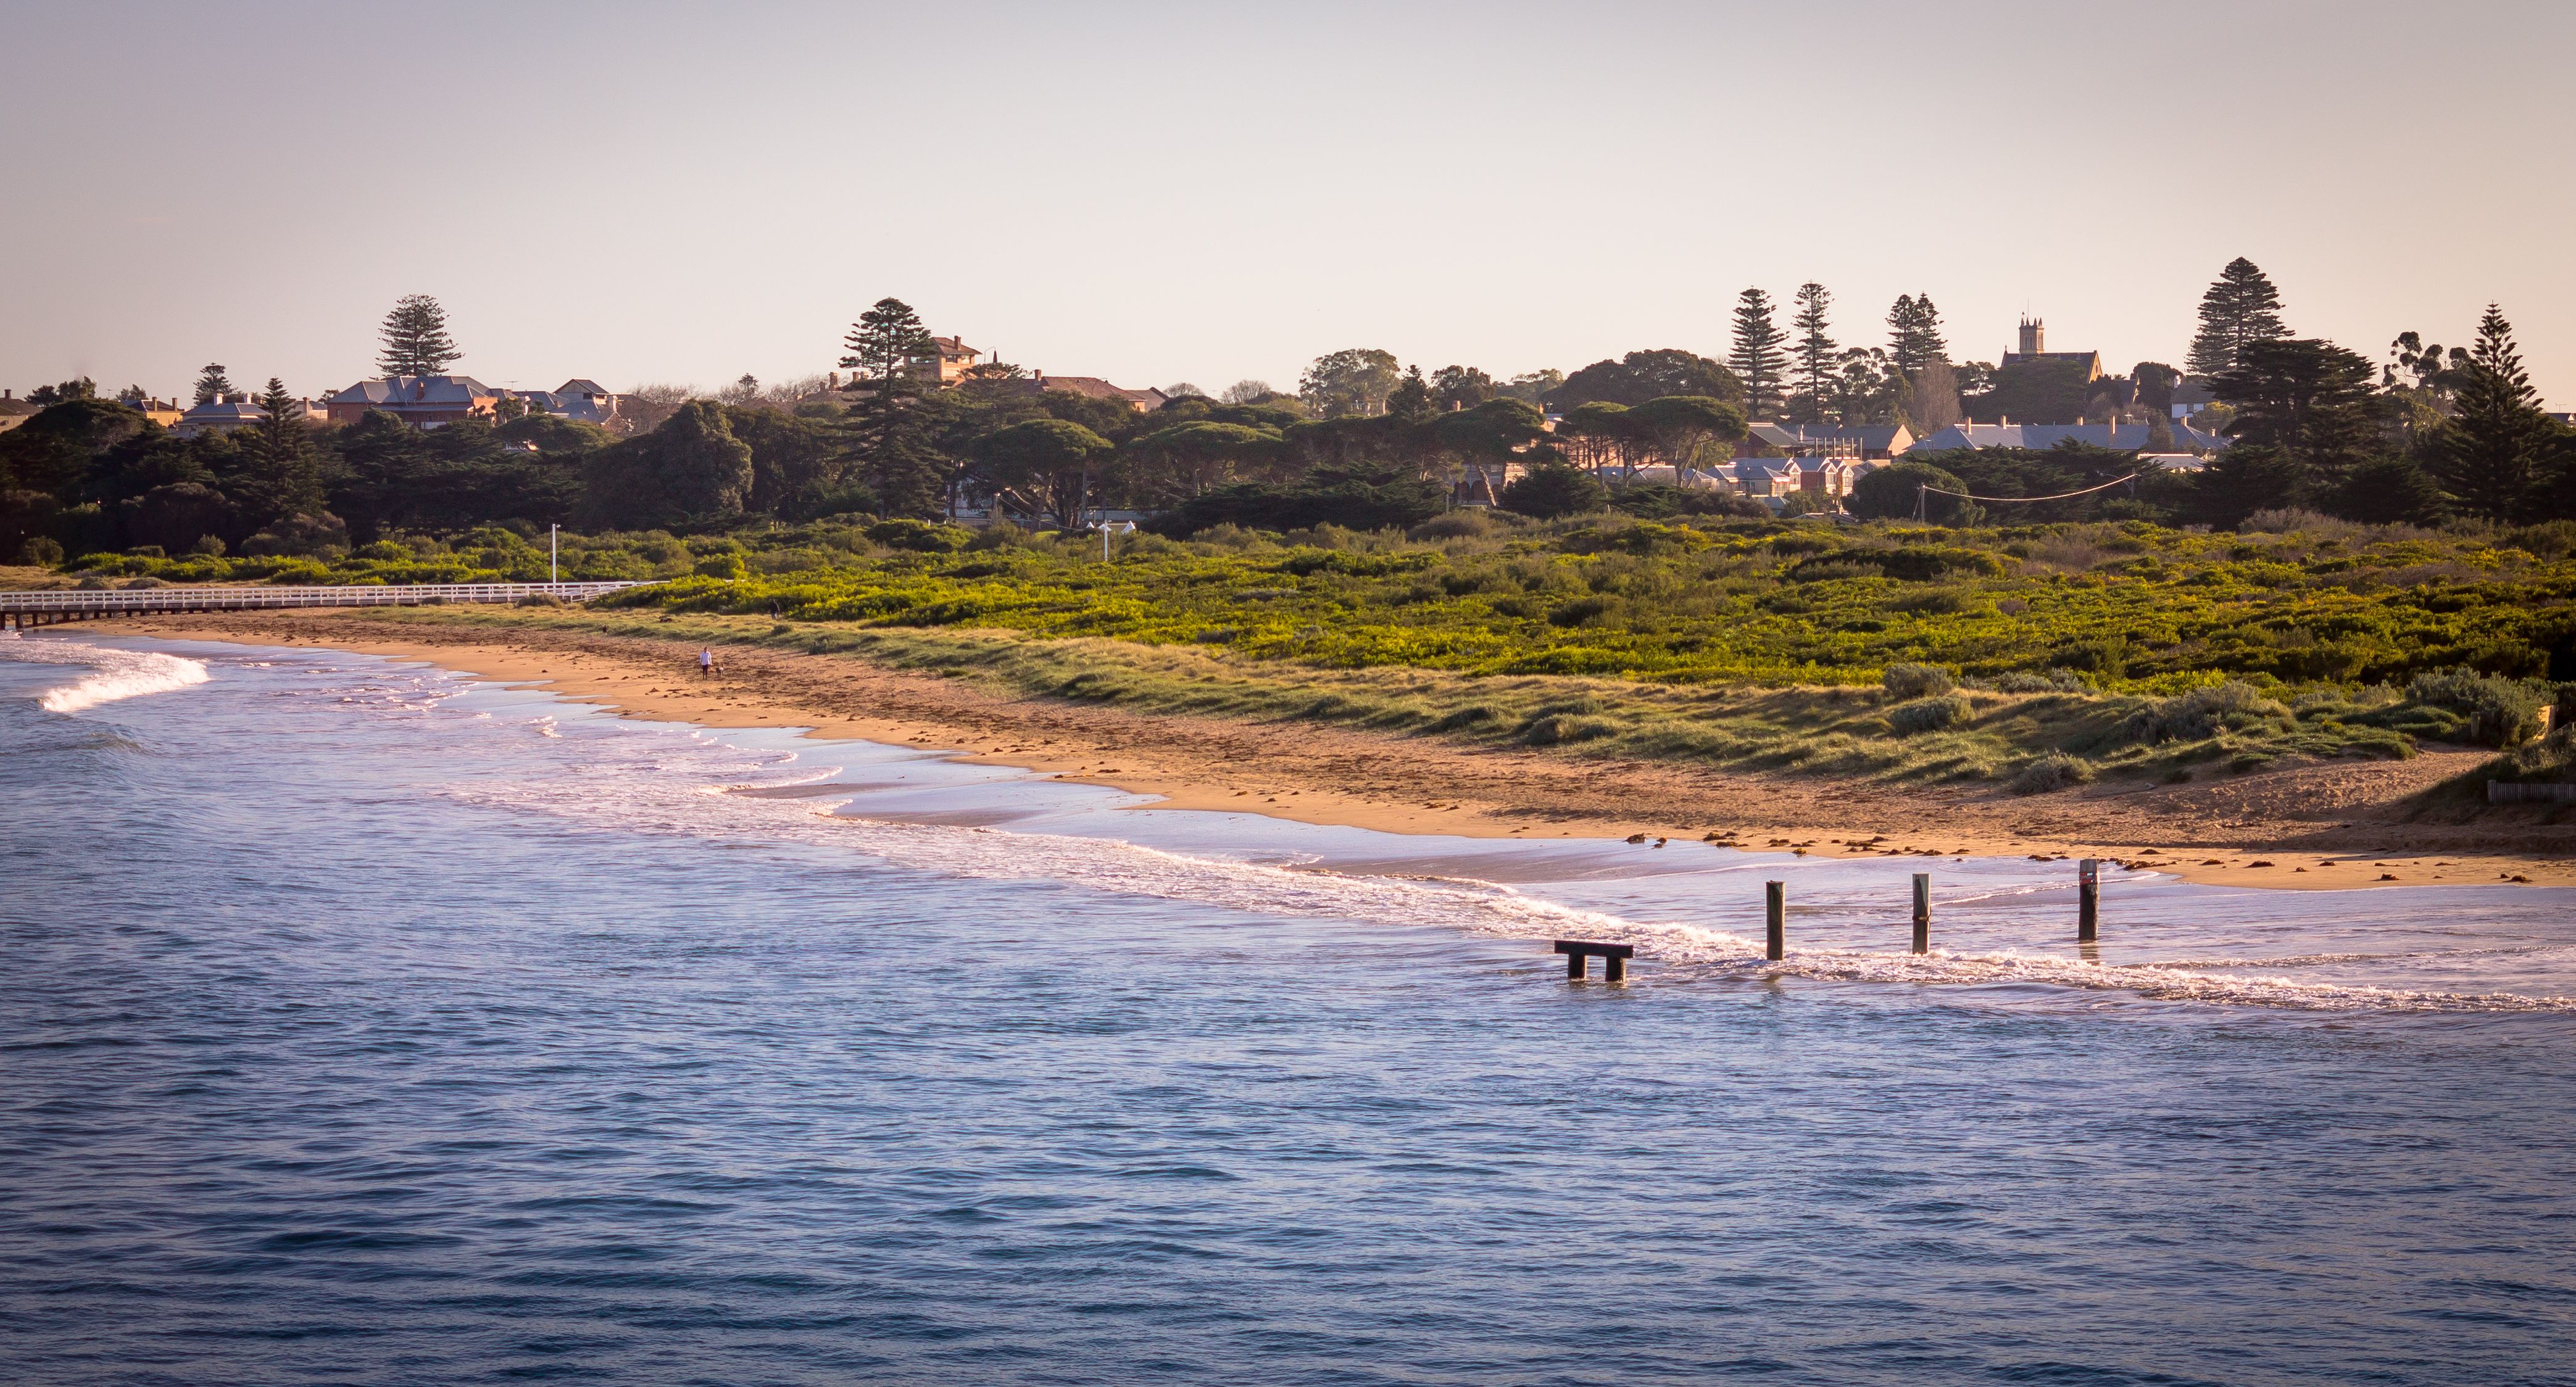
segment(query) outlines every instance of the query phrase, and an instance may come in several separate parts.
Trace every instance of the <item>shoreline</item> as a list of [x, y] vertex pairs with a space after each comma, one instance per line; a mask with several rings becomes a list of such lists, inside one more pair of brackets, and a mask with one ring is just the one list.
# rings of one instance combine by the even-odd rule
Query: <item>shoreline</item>
[[[501, 684], [533, 687], [627, 717], [724, 728], [803, 728], [805, 735], [942, 751], [956, 758], [1159, 797], [1152, 807], [1242, 813], [1400, 834], [1499, 838], [1632, 837], [1830, 856], [2079, 858], [2087, 855], [2208, 885], [2321, 890], [2413, 885], [2576, 885], [2576, 828], [2568, 852], [2479, 851], [2476, 826], [2245, 817], [2242, 806], [2221, 802], [2220, 830], [2149, 837], [2063, 831], [2072, 808], [2178, 829], [2173, 817], [2113, 803], [2154, 793], [2107, 794], [2065, 804], [1995, 803], [1953, 791], [1862, 785], [1817, 777], [1749, 775], [1646, 763], [1597, 763], [1527, 751], [1498, 751], [1305, 723], [1179, 717], [984, 692], [967, 683], [836, 656], [719, 646], [719, 674], [702, 680], [693, 642], [529, 626], [516, 630], [368, 620], [365, 613], [324, 611], [125, 618], [84, 625], [102, 634], [342, 650], [416, 662]], [[2428, 753], [2405, 781], [2429, 784], [2482, 758], [2474, 753]], [[2453, 839], [2425, 851], [2389, 850], [2398, 835]]]

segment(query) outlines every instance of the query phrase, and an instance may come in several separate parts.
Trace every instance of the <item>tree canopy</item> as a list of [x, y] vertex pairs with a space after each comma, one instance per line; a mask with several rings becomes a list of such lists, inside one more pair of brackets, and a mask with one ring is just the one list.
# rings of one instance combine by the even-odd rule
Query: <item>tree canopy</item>
[[1400, 381], [1399, 365], [1395, 355], [1379, 349], [1347, 349], [1316, 358], [1300, 379], [1300, 394], [1318, 416], [1327, 419], [1380, 414]]
[[1733, 338], [1728, 364], [1742, 383], [1743, 402], [1750, 416], [1765, 418], [1775, 417], [1784, 404], [1784, 379], [1787, 363], [1784, 335], [1774, 321], [1772, 302], [1765, 291], [1753, 286], [1743, 291], [1733, 315]]
[[[463, 355], [448, 331], [446, 312], [435, 297], [423, 294], [408, 294], [397, 300], [380, 327], [382, 346], [377, 365], [386, 376], [422, 376], [442, 374]], [[208, 367], [208, 375], [220, 378], [222, 367]], [[200, 379], [201, 400], [208, 381]]]
[[1664, 396], [1703, 396], [1742, 406], [1745, 401], [1745, 384], [1723, 363], [1679, 349], [1633, 350], [1620, 359], [1599, 361], [1577, 371], [1539, 397], [1547, 410], [1564, 411], [1596, 401], [1629, 406]]
[[2211, 380], [2236, 366], [2245, 348], [2255, 343], [2287, 338], [2290, 333], [2280, 314], [2281, 298], [2268, 277], [2249, 260], [2240, 256], [2229, 263], [2205, 293], [2199, 311], [2199, 327], [2186, 360], [2191, 374]]
[[2485, 311], [2455, 393], [2455, 413], [2435, 432], [2430, 449], [2434, 471], [2458, 505], [2470, 513], [2499, 521], [2533, 518], [2544, 509], [2539, 495], [2555, 451], [2564, 446], [2558, 427], [2546, 415], [2524, 369], [2510, 324], [2492, 302]]

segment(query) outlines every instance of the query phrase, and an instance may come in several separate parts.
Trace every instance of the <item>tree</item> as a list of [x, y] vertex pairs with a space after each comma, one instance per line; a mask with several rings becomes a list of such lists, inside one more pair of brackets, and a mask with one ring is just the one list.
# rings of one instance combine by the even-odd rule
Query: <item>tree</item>
[[200, 405], [218, 402], [224, 397], [234, 393], [234, 385], [229, 381], [224, 364], [210, 363], [201, 369], [201, 373], [194, 386], [194, 403]]
[[377, 364], [387, 377], [443, 375], [451, 364], [461, 358], [461, 353], [448, 333], [445, 311], [434, 297], [413, 293], [398, 299], [379, 329], [383, 344]]
[[2139, 362], [2133, 370], [2131, 378], [2135, 384], [2137, 405], [2155, 412], [2158, 416], [2170, 418], [2174, 391], [2181, 379], [2181, 373], [2169, 366], [2156, 362]]
[[970, 449], [985, 479], [999, 490], [1017, 493], [1068, 531], [1082, 526], [1089, 507], [1096, 466], [1114, 447], [1091, 429], [1064, 420], [1041, 419], [1012, 424], [977, 439]]
[[1220, 398], [1223, 403], [1239, 405], [1258, 403], [1271, 399], [1278, 394], [1266, 381], [1246, 378], [1227, 388]]
[[1300, 394], [1321, 418], [1330, 419], [1352, 416], [1373, 416], [1381, 413], [1399, 380], [1397, 359], [1390, 353], [1376, 349], [1344, 349], [1316, 359], [1300, 379]]
[[1498, 394], [1536, 404], [1542, 403], [1547, 396], [1567, 382], [1564, 373], [1553, 368], [1545, 368], [1537, 371], [1522, 373], [1511, 378], [1510, 382], [1498, 384], [1496, 388]]
[[41, 408], [78, 400], [89, 400], [97, 398], [95, 382], [91, 378], [85, 376], [55, 384], [37, 387], [29, 393], [28, 402]]
[[1888, 316], [1890, 335], [1889, 356], [1897, 371], [1910, 379], [1932, 362], [1946, 360], [1946, 343], [1940, 334], [1938, 311], [1926, 293], [1921, 296], [1899, 295]]
[[[1653, 349], [1628, 352], [1622, 359], [1600, 361], [1575, 372], [1534, 397], [1512, 392], [1518, 398], [1533, 398], [1547, 409], [1562, 411], [1595, 401], [1630, 406], [1652, 399], [1677, 395], [1702, 396], [1740, 405], [1745, 399], [1744, 384], [1723, 363], [1679, 349]], [[1516, 378], [1516, 385], [1534, 377]]]
[[1620, 421], [1628, 435], [1678, 469], [1691, 465], [1703, 444], [1741, 439], [1747, 434], [1747, 424], [1741, 409], [1710, 397], [1673, 396], [1650, 400], [1627, 410]]
[[1635, 437], [1624, 422], [1629, 406], [1608, 401], [1589, 401], [1564, 411], [1555, 434], [1572, 461], [1597, 474], [1611, 464], [1628, 465]]
[[837, 365], [859, 371], [865, 379], [876, 382], [880, 389], [889, 388], [902, 377], [906, 367], [935, 350], [931, 335], [913, 310], [897, 298], [887, 297], [876, 302], [853, 326], [844, 343], [848, 352]]
[[1954, 523], [1968, 503], [1939, 492], [1964, 493], [1969, 489], [1959, 477], [1949, 471], [1920, 462], [1902, 462], [1872, 470], [1856, 481], [1844, 506], [1852, 515], [1867, 519], [1913, 519], [1920, 510], [1931, 523]]
[[254, 528], [288, 517], [318, 515], [325, 509], [322, 471], [303, 414], [303, 401], [287, 392], [279, 378], [271, 377], [257, 400], [263, 418], [241, 438], [249, 461], [248, 496]]
[[2199, 313], [2199, 330], [2191, 345], [2186, 364], [2193, 375], [2212, 380], [2236, 366], [2247, 345], [2287, 338], [2290, 332], [2280, 315], [2281, 299], [2266, 275], [2249, 260], [2239, 256], [2228, 264], [2203, 297]]
[[2089, 385], [2082, 365], [2070, 360], [2027, 357], [2011, 362], [1995, 372], [1988, 390], [1975, 401], [1974, 412], [1978, 418], [1990, 421], [2010, 420], [2041, 424], [2074, 424], [2082, 415]]
[[1493, 378], [1480, 369], [1452, 365], [1442, 368], [1432, 376], [1430, 386], [1436, 403], [1441, 410], [1463, 410], [1482, 404], [1502, 393]]
[[652, 432], [594, 451], [584, 461], [584, 506], [586, 522], [599, 527], [635, 529], [720, 525], [739, 518], [753, 481], [751, 448], [733, 435], [723, 406], [709, 400], [688, 400]]
[[[2237, 442], [2231, 453], [2249, 449], [2278, 453], [2299, 494], [2320, 497], [2334, 488], [2379, 444], [2381, 407], [2371, 388], [2375, 372], [2366, 358], [2319, 339], [2281, 339], [2247, 343], [2235, 365], [2212, 381], [2212, 392], [2236, 411], [2226, 430]], [[2245, 477], [2262, 476], [2265, 489], [2272, 486], [2277, 474], [2249, 468]]]
[[1181, 501], [1198, 496], [1212, 487], [1235, 480], [1238, 473], [1270, 458], [1279, 448], [1282, 436], [1275, 431], [1238, 424], [1201, 420], [1163, 429], [1135, 441], [1126, 452], [1133, 465], [1130, 479], [1149, 495]]
[[2431, 468], [2463, 511], [2500, 521], [2530, 519], [2542, 499], [2535, 494], [2556, 446], [2555, 431], [2521, 362], [2512, 329], [2496, 304], [2488, 305], [2455, 393], [2455, 414], [2432, 435]]
[[1536, 465], [1502, 489], [1501, 508], [1539, 519], [1550, 519], [1602, 509], [1608, 493], [1590, 474], [1572, 466], [1554, 462]]
[[2368, 524], [2436, 524], [2443, 516], [2447, 503], [2440, 483], [2411, 458], [2391, 455], [2371, 459], [2354, 468], [2327, 506], [2331, 513], [2345, 519]]
[[1947, 360], [1937, 357], [1910, 374], [1908, 381], [1910, 387], [1904, 410], [1909, 427], [1917, 433], [1927, 434], [1962, 421], [1961, 391], [1956, 372]]
[[1421, 422], [1432, 418], [1437, 412], [1432, 390], [1418, 366], [1410, 367], [1386, 400], [1385, 411], [1389, 416], [1411, 422]]
[[1773, 320], [1773, 307], [1766, 293], [1758, 288], [1748, 288], [1740, 294], [1733, 321], [1733, 345], [1727, 362], [1742, 383], [1745, 407], [1751, 416], [1767, 418], [1777, 413], [1782, 405], [1783, 378], [1787, 362], [1783, 336]]
[[1812, 281], [1801, 285], [1796, 294], [1798, 307], [1793, 323], [1796, 333], [1794, 353], [1799, 398], [1796, 412], [1803, 422], [1821, 423], [1826, 398], [1834, 372], [1836, 345], [1828, 334], [1830, 293], [1823, 285]]

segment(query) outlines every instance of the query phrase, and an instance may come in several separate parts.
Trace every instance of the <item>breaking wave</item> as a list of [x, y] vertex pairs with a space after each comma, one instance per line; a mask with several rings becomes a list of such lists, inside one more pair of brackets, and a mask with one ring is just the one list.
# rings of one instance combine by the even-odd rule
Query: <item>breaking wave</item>
[[[661, 753], [585, 769], [592, 793], [569, 793], [563, 783], [457, 786], [461, 797], [628, 829], [703, 837], [756, 837], [858, 852], [898, 866], [986, 880], [1049, 881], [1083, 889], [1165, 899], [1254, 914], [1347, 919], [1523, 939], [1575, 937], [1634, 945], [1639, 955], [1691, 976], [1756, 980], [1790, 977], [1839, 982], [1985, 986], [2033, 985], [2121, 993], [2153, 1000], [2329, 1011], [2576, 1014], [2576, 999], [2500, 993], [2452, 993], [2198, 972], [2171, 964], [2107, 964], [2017, 953], [1888, 953], [1843, 949], [1791, 949], [1782, 961], [1767, 961], [1761, 941], [1688, 922], [1637, 920], [1533, 898], [1504, 885], [1471, 881], [1343, 874], [1302, 865], [1274, 865], [1189, 855], [1113, 839], [883, 820], [835, 814], [838, 805], [863, 793], [785, 797], [740, 792], [825, 785], [836, 771], [804, 767], [753, 783], [707, 784], [702, 774], [786, 769], [778, 762], [702, 740], [703, 761]], [[2240, 961], [2286, 967], [2297, 959]]]
[[0, 657], [21, 663], [91, 666], [93, 672], [77, 681], [44, 691], [36, 700], [41, 707], [54, 713], [73, 713], [123, 699], [166, 692], [209, 682], [207, 667], [199, 661], [161, 653], [123, 650], [65, 642], [13, 642], [0, 647]]

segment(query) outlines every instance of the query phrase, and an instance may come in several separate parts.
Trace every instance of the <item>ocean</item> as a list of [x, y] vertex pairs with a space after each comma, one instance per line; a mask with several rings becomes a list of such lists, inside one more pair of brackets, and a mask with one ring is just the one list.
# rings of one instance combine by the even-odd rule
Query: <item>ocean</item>
[[[1794, 857], [1691, 843], [1410, 837], [1154, 807], [1141, 797], [899, 747], [644, 722], [434, 670], [342, 653], [102, 637], [73, 630], [0, 645], [0, 1379], [19, 1384], [644, 1383], [2556, 1383], [2576, 1374], [2576, 891], [2503, 886], [2262, 893], [2106, 868], [2100, 944], [2077, 946], [2072, 862]], [[1636, 944], [1629, 981], [1568, 983], [1551, 938]], [[1908, 876], [1934, 874], [1934, 954], [1908, 955]], [[1762, 882], [1787, 882], [1790, 956], [1762, 960]]]

